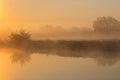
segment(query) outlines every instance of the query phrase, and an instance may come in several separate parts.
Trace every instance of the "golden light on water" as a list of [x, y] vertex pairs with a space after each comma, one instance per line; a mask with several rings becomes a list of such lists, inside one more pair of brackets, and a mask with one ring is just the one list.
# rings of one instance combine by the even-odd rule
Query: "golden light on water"
[[[4, 64], [4, 60], [3, 56], [0, 56], [0, 80], [6, 80], [5, 77], [4, 73], [4, 69], [5, 65]], [[0, 54], [2, 54], [1, 52]]]
[[19, 71], [19, 69], [17, 70], [18, 69], [14, 67], [16, 66], [11, 65], [11, 62], [10, 57], [12, 53], [13, 52], [16, 50], [4, 49], [0, 49], [0, 80], [13, 80], [13, 78], [17, 75], [17, 71]]
[[[10, 69], [11, 68], [13, 67], [9, 66], [10, 65], [9, 58], [9, 54], [10, 50], [2, 49], [0, 49], [0, 80], [10, 80], [12, 79], [8, 79], [12, 77], [12, 73]], [[13, 70], [14, 70], [14, 69], [13, 68]]]

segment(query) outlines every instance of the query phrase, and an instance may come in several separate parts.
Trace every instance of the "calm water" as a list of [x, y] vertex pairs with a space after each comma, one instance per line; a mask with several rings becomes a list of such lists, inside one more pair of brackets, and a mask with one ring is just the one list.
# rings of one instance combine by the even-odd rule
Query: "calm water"
[[90, 52], [84, 51], [82, 52], [69, 50], [67, 51], [64, 50], [60, 52], [55, 51], [40, 53], [32, 53], [36, 51], [34, 51], [30, 53], [29, 51], [15, 50], [1, 49], [0, 56], [0, 80], [120, 80], [120, 75], [119, 77], [120, 71], [120, 63], [119, 59], [120, 57], [119, 52], [108, 52], [110, 51], [105, 52], [93, 51], [88, 51]]

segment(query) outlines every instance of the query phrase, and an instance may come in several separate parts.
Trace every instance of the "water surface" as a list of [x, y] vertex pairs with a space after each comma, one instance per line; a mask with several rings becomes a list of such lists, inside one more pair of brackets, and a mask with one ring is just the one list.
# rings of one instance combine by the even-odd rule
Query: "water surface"
[[[37, 51], [38, 52], [34, 51], [32, 52], [28, 50], [21, 50], [17, 49], [13, 50], [7, 49], [1, 49], [0, 56], [0, 80], [119, 80], [120, 78], [119, 73], [120, 75], [120, 56], [119, 52], [113, 53], [115, 52], [103, 51], [105, 52], [97, 51], [82, 51], [70, 50], [52, 51], [48, 52], [47, 50], [45, 54], [45, 51]], [[37, 53], [34, 53], [35, 52]]]

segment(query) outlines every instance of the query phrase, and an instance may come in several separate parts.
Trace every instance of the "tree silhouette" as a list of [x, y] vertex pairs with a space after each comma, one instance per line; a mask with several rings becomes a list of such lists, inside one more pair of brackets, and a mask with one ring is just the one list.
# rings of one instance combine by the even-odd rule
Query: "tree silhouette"
[[114, 18], [109, 16], [107, 17], [102, 17], [96, 18], [98, 19], [94, 21], [93, 26], [95, 32], [109, 33], [113, 33], [120, 32], [120, 22]]
[[10, 41], [13, 45], [20, 46], [26, 45], [31, 39], [31, 34], [28, 32], [24, 30], [19, 30], [21, 31], [11, 33], [10, 37]]

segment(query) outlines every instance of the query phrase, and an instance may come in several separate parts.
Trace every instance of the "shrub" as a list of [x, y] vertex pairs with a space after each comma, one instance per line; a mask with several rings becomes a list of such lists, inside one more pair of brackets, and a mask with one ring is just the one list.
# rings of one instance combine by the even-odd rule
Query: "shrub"
[[28, 43], [31, 39], [31, 34], [28, 32], [24, 30], [19, 30], [21, 31], [11, 33], [10, 38], [10, 42], [15, 45], [18, 46], [22, 46]]

